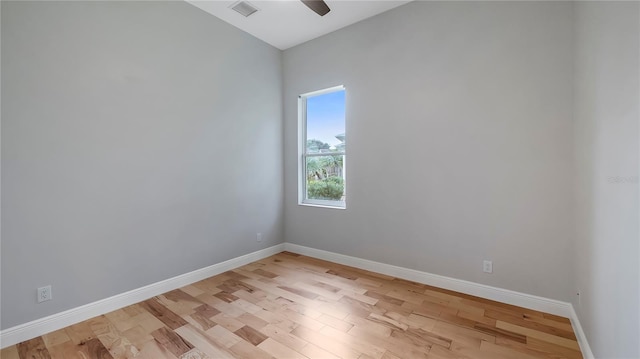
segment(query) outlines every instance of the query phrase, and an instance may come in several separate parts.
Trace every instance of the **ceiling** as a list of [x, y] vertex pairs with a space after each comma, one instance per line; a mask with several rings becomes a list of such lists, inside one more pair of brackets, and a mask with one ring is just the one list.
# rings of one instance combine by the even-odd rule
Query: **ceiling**
[[191, 4], [252, 35], [282, 50], [286, 49], [323, 35], [404, 4], [410, 2], [406, 0], [325, 0], [332, 11], [322, 17], [318, 15], [308, 8], [299, 0], [276, 0], [264, 1], [248, 0], [258, 11], [248, 17], [244, 17], [230, 8], [237, 0], [230, 1], [222, 0], [184, 0]]

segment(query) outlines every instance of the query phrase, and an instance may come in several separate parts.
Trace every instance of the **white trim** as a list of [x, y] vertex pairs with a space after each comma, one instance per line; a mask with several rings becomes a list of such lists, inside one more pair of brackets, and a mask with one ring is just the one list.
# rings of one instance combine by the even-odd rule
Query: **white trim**
[[[346, 201], [307, 199], [307, 157], [332, 156], [343, 156], [343, 160], [342, 179], [346, 182], [346, 150], [342, 151], [316, 153], [307, 153], [307, 98], [328, 94], [339, 91], [347, 91], [343, 85], [336, 86], [316, 91], [305, 93], [298, 96], [298, 158], [299, 162], [298, 169], [298, 204], [306, 206], [339, 209], [346, 209]], [[345, 122], [346, 120], [346, 107], [345, 109]], [[344, 184], [346, 194], [346, 183]]]
[[299, 97], [312, 97], [326, 94], [343, 90], [345, 90], [345, 86], [343, 85], [339, 85], [331, 87], [320, 90], [309, 92], [302, 94], [299, 95]]
[[443, 276], [359, 258], [307, 247], [289, 243], [285, 243], [285, 250], [295, 253], [371, 271], [433, 286], [463, 293], [522, 307], [562, 316], [569, 318], [571, 313], [569, 303], [532, 295], [458, 279]]
[[314, 157], [333, 156], [344, 156], [346, 152], [342, 151], [335, 151], [333, 152], [329, 152], [305, 153], [305, 156], [308, 157]]
[[571, 303], [546, 298], [462, 280], [382, 263], [289, 243], [283, 243], [254, 252], [168, 279], [59, 313], [10, 328], [0, 332], [0, 348], [6, 347], [127, 306], [198, 281], [279, 253], [284, 250], [308, 256], [417, 282], [518, 306], [570, 318], [584, 359], [595, 359], [577, 315]]
[[287, 251], [358, 268], [438, 287], [505, 303], [569, 318], [576, 335], [584, 359], [595, 359], [572, 303], [570, 303], [500, 288], [429, 273], [345, 255], [285, 242], [284, 247]]
[[438, 287], [505, 303], [561, 316], [569, 318], [573, 327], [584, 359], [595, 359], [574, 308], [571, 303], [551, 299], [467, 281], [424, 272], [345, 255], [317, 249], [289, 243], [285, 243], [285, 250], [295, 253], [354, 267]]
[[319, 208], [333, 209], [346, 210], [346, 205], [344, 201], [340, 202], [344, 205], [341, 206], [327, 205], [312, 203], [303, 202], [298, 204], [300, 206], [312, 207]]
[[320, 207], [324, 208], [339, 209], [346, 209], [346, 202], [339, 200], [331, 200], [311, 199], [305, 199], [298, 205], [305, 206]]
[[297, 170], [298, 180], [297, 184], [298, 192], [298, 203], [301, 204], [306, 196], [306, 162], [304, 154], [306, 151], [306, 105], [306, 97], [299, 96], [298, 101], [298, 128], [299, 132], [297, 137], [298, 141], [298, 166]]
[[582, 328], [576, 312], [573, 306], [570, 303], [570, 314], [569, 319], [571, 320], [572, 326], [576, 335], [578, 343], [582, 353], [584, 359], [596, 359], [589, 345], [585, 334]]
[[284, 251], [284, 243], [273, 246], [187, 273], [104, 299], [42, 318], [4, 330], [0, 332], [0, 349], [65, 327], [139, 302], [160, 294], [173, 290], [236, 268]]

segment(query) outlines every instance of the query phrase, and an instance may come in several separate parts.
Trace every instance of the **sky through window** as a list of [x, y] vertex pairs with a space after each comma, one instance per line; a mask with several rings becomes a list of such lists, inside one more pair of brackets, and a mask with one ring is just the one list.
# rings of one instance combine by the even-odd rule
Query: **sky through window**
[[342, 142], [334, 136], [345, 133], [345, 91], [342, 90], [307, 98], [307, 140], [315, 139], [334, 146]]

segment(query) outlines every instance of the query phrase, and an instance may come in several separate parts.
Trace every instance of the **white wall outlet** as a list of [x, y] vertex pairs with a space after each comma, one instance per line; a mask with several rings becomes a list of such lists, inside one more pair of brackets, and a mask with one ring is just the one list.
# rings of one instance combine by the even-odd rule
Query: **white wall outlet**
[[38, 288], [37, 291], [37, 302], [40, 303], [46, 301], [48, 301], [52, 299], [52, 291], [51, 284], [47, 286]]
[[257, 233], [256, 236], [256, 241], [258, 242], [262, 242], [262, 233]]
[[493, 272], [493, 268], [492, 261], [486, 260], [484, 260], [483, 263], [483, 272], [487, 273], [491, 273]]

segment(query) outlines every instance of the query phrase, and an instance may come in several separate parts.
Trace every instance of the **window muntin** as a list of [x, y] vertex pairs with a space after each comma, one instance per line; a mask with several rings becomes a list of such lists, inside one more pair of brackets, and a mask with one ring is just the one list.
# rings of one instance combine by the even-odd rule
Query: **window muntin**
[[338, 86], [323, 90], [300, 95], [299, 100], [299, 122], [301, 130], [300, 137], [299, 204], [345, 208], [345, 159], [346, 138], [345, 125], [345, 90], [343, 86]]

